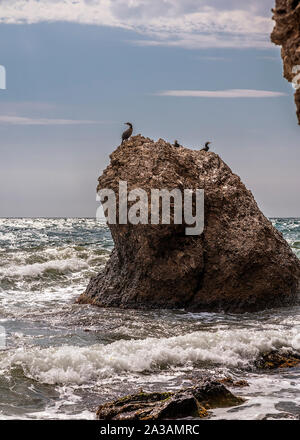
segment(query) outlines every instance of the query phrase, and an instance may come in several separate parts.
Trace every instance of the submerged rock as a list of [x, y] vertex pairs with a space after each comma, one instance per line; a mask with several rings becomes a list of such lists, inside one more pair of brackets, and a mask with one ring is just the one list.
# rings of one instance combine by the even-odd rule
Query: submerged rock
[[113, 189], [117, 194], [120, 180], [128, 182], [128, 190], [142, 187], [149, 195], [151, 189], [205, 189], [205, 221], [204, 232], [200, 235], [185, 235], [185, 224], [155, 225], [109, 224], [115, 246], [105, 268], [96, 276], [92, 278], [85, 292], [78, 299], [78, 303], [89, 303], [101, 306], [113, 306], [127, 308], [182, 308], [195, 311], [217, 311], [222, 310], [234, 312], [254, 311], [275, 306], [289, 305], [295, 302], [300, 274], [300, 262], [281, 235], [260, 211], [251, 193], [218, 155], [212, 152], [196, 151], [181, 147], [176, 148], [162, 139], [156, 142], [138, 135], [118, 147], [111, 155], [111, 163], [99, 179], [99, 187]]
[[229, 377], [226, 377], [219, 379], [219, 382], [226, 385], [230, 387], [239, 388], [248, 387], [249, 385], [249, 383], [245, 380], [243, 379], [235, 381], [232, 377], [228, 376]]
[[277, 351], [273, 351], [262, 354], [255, 364], [257, 368], [264, 369], [290, 368], [292, 368], [300, 366], [300, 356], [295, 353], [281, 353]]
[[200, 418], [209, 416], [208, 410], [215, 408], [237, 406], [245, 400], [235, 396], [223, 385], [218, 381], [205, 380], [195, 386], [175, 392], [155, 393], [141, 393], [124, 397], [113, 402], [105, 403], [99, 407], [96, 414], [98, 419], [111, 420], [146, 420], [169, 419], [178, 419], [188, 417]]
[[[281, 51], [284, 67], [284, 76], [288, 81], [292, 82], [296, 75], [300, 73], [300, 69], [296, 69], [298, 65], [300, 68], [300, 0], [276, 0], [276, 6], [274, 10], [274, 19], [276, 23], [270, 39], [276, 44], [282, 46], [282, 51]], [[299, 123], [300, 125], [300, 87], [295, 94], [295, 100], [297, 108], [297, 114]]]

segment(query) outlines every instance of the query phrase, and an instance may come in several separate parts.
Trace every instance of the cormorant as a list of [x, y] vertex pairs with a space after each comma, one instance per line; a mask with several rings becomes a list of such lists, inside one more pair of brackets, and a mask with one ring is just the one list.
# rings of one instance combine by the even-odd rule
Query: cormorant
[[122, 144], [125, 140], [129, 139], [132, 134], [133, 130], [133, 125], [129, 122], [128, 122], [124, 124], [129, 126], [129, 128], [125, 131], [123, 132], [122, 137]]
[[207, 151], [205, 152], [209, 151], [209, 145], [212, 143], [210, 142], [206, 142], [205, 145], [206, 146], [199, 151]]
[[176, 147], [180, 147], [181, 145], [177, 142], [179, 141], [175, 140], [173, 146]]

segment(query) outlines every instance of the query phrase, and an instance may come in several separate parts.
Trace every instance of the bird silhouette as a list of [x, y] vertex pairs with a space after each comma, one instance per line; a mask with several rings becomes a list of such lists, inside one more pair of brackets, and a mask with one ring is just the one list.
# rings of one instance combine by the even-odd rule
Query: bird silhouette
[[206, 146], [199, 151], [207, 151], [205, 152], [209, 151], [209, 147], [210, 149], [209, 145], [212, 143], [210, 142], [206, 142], [205, 145]]
[[133, 130], [133, 126], [130, 122], [126, 122], [128, 123], [125, 123], [126, 126], [127, 124], [129, 128], [125, 131], [123, 132], [122, 137], [122, 143], [126, 140], [128, 140], [132, 134]]

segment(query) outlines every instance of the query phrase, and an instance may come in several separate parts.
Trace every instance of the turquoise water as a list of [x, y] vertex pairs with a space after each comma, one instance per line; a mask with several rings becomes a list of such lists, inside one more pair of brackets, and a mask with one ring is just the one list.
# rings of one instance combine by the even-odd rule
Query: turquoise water
[[[75, 299], [83, 292], [91, 276], [99, 271], [105, 264], [113, 246], [109, 231], [105, 224], [91, 219], [0, 219], [0, 323], [2, 330], [0, 357], [0, 418], [58, 419], [81, 418], [93, 419], [97, 405], [118, 396], [137, 391], [142, 387], [145, 391], [174, 389], [189, 384], [204, 374], [224, 376], [229, 374], [236, 378], [246, 378], [251, 386], [237, 392], [246, 398], [246, 403], [238, 408], [215, 410], [213, 418], [271, 418], [300, 418], [300, 369], [269, 373], [256, 372], [253, 362], [261, 352], [271, 349], [290, 350], [300, 353], [300, 307], [278, 309], [254, 314], [237, 315], [206, 313], [193, 314], [183, 311], [143, 311], [108, 309], [74, 304]], [[300, 219], [272, 219], [273, 225], [283, 233], [296, 255], [300, 258]]]
[[271, 220], [273, 224], [283, 235], [299, 259], [300, 257], [300, 219], [294, 218], [275, 218]]

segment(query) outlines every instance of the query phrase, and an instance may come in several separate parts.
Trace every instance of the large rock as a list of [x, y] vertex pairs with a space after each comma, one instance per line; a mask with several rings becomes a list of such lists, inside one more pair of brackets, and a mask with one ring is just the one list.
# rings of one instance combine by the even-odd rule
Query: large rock
[[126, 396], [113, 402], [109, 402], [104, 404], [99, 407], [96, 414], [98, 419], [105, 420], [148, 420], [171, 419], [179, 419], [189, 417], [200, 418], [209, 416], [208, 409], [237, 406], [243, 403], [243, 399], [235, 396], [220, 382], [212, 380], [204, 380], [195, 386], [175, 392], [153, 393], [147, 393], [141, 392], [134, 395]]
[[212, 152], [196, 151], [181, 147], [177, 148], [161, 139], [156, 142], [138, 135], [120, 146], [111, 154], [111, 163], [99, 179], [99, 187], [112, 189], [117, 193], [119, 180], [127, 181], [129, 190], [133, 188], [144, 188], [149, 195], [150, 189], [172, 188], [205, 189], [205, 228], [203, 234], [196, 236], [185, 236], [185, 225], [109, 225], [115, 245], [113, 252], [104, 270], [90, 281], [86, 291], [77, 302], [108, 306], [139, 308], [183, 308], [196, 311], [213, 311], [222, 310], [236, 312], [253, 311], [269, 307], [294, 304], [300, 273], [300, 263], [282, 236], [260, 211], [251, 193], [218, 155]]
[[[300, 66], [300, 0], [276, 0], [276, 6], [274, 10], [274, 19], [276, 23], [271, 36], [272, 41], [276, 44], [282, 46], [282, 52], [281, 52], [284, 65], [284, 76], [288, 81], [292, 82], [296, 75], [296, 74], [293, 70], [295, 66]], [[298, 89], [295, 94], [295, 100], [297, 108], [297, 114], [299, 123], [300, 125], [300, 89]]]

